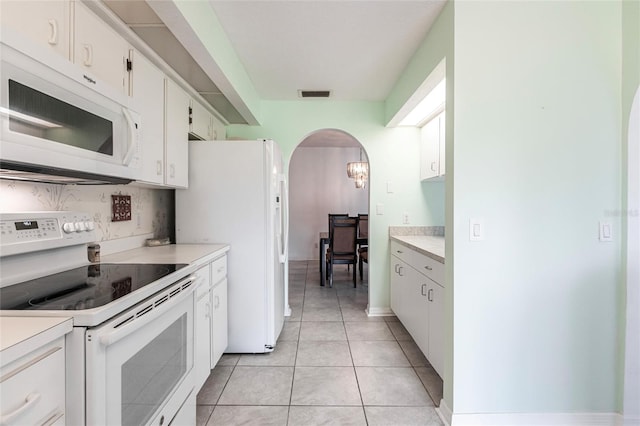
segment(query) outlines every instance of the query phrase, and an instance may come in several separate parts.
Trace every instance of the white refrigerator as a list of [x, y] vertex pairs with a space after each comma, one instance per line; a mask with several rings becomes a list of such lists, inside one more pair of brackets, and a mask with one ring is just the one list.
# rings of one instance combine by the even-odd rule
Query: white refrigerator
[[189, 188], [184, 190], [176, 190], [176, 243], [230, 243], [228, 255], [228, 315], [229, 333], [227, 353], [260, 353], [272, 351], [283, 326], [285, 313], [290, 312], [288, 304], [288, 273], [287, 262], [288, 218], [287, 186], [282, 164], [282, 155], [279, 147], [273, 140], [233, 141], [189, 141]]

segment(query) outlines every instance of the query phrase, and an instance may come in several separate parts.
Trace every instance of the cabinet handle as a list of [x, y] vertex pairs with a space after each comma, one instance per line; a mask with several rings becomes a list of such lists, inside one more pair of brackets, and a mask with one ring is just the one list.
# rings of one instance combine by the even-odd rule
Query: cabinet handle
[[32, 406], [38, 402], [41, 396], [39, 393], [34, 392], [29, 394], [26, 396], [24, 404], [17, 409], [12, 412], [7, 414], [0, 417], [0, 424], [7, 424], [12, 423], [13, 420], [27, 410]]
[[425, 269], [429, 270], [430, 272], [432, 269], [432, 267], [431, 267], [427, 265], [426, 267], [425, 265]]
[[428, 294], [428, 300], [432, 302], [433, 302], [433, 289], [429, 289]]
[[175, 166], [176, 165], [172, 164], [170, 166], [170, 177], [174, 178], [175, 176]]
[[427, 296], [427, 294], [425, 292], [426, 288], [426, 284], [422, 284], [421, 289], [421, 295], [423, 296]]
[[400, 250], [396, 250], [396, 251], [398, 254], [402, 254], [404, 252]]
[[437, 172], [436, 167], [436, 162], [432, 162], [430, 166], [431, 170], [431, 171], [436, 172]]
[[207, 302], [205, 306], [206, 306], [206, 312], [205, 317], [210, 318], [211, 316], [211, 307], [210, 303]]
[[214, 308], [217, 309], [219, 308], [220, 304], [219, 296], [216, 295], [214, 298]]
[[398, 272], [399, 276], [405, 276], [402, 273], [402, 271], [403, 267], [401, 266], [398, 267]]
[[85, 55], [84, 59], [83, 64], [88, 67], [92, 65], [93, 54], [92, 53], [92, 46], [89, 44], [84, 44], [83, 46], [83, 50]]
[[161, 175], [162, 173], [162, 162], [163, 161], [159, 160], [157, 162], [156, 172], [157, 170], [157, 175]]
[[50, 27], [50, 36], [48, 40], [48, 43], [52, 45], [56, 45], [58, 42], [58, 29], [57, 20], [51, 18], [48, 22]]

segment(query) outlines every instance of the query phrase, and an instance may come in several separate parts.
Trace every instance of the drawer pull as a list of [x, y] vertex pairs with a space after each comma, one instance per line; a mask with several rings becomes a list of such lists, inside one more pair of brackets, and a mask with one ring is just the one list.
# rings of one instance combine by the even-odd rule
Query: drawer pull
[[429, 270], [430, 271], [434, 269], [432, 267], [427, 265], [426, 267], [425, 265], [425, 269]]
[[13, 420], [38, 402], [41, 396], [39, 393], [31, 393], [26, 396], [24, 404], [14, 411], [1, 417], [0, 418], [0, 424], [4, 425], [12, 422]]
[[398, 267], [398, 272], [399, 276], [405, 276], [402, 273], [403, 267], [401, 266]]
[[427, 294], [425, 292], [426, 288], [426, 284], [422, 284], [421, 289], [421, 295], [423, 296], [427, 296]]
[[428, 301], [434, 302], [432, 301], [434, 301], [433, 296], [433, 289], [429, 289], [428, 294]]
[[403, 252], [404, 251], [398, 250], [396, 250], [397, 253], [402, 254]]

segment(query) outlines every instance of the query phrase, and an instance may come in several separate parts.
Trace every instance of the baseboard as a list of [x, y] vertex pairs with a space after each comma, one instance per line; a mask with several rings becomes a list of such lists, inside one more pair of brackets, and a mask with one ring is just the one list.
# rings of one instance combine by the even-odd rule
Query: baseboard
[[616, 426], [640, 426], [640, 416], [620, 416], [619, 423], [616, 424]]
[[368, 306], [366, 310], [367, 315], [370, 316], [394, 316], [394, 315], [393, 311], [389, 308], [373, 308], [369, 306]]
[[[450, 426], [562, 426], [614, 426], [623, 424], [622, 416], [617, 413], [502, 413], [480, 414], [458, 414], [452, 413]], [[441, 403], [440, 411], [443, 408]]]
[[451, 410], [448, 406], [445, 400], [441, 399], [439, 406], [440, 407], [436, 407], [436, 412], [444, 424], [446, 426], [451, 426], [452, 412]]

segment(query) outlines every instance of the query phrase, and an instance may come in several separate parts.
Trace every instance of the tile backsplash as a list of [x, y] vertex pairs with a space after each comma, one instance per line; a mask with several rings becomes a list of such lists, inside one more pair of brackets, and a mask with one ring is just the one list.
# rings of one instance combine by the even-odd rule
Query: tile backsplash
[[[155, 238], [173, 237], [174, 224], [174, 190], [165, 189], [152, 189], [126, 185], [61, 185], [5, 180], [0, 180], [0, 211], [5, 212], [34, 211], [81, 211], [91, 214], [96, 225], [96, 240], [105, 241], [153, 233]], [[132, 221], [111, 222], [111, 195], [131, 195]]]

